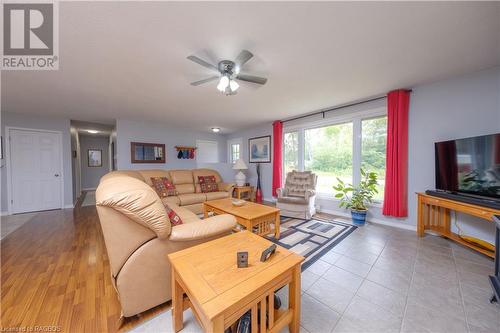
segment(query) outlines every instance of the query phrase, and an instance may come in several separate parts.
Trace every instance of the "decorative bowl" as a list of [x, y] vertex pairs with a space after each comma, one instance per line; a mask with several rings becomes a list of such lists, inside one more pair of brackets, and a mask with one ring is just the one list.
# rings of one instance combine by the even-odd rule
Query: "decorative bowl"
[[246, 201], [244, 200], [236, 199], [232, 199], [231, 201], [234, 206], [240, 207], [244, 205], [245, 205]]

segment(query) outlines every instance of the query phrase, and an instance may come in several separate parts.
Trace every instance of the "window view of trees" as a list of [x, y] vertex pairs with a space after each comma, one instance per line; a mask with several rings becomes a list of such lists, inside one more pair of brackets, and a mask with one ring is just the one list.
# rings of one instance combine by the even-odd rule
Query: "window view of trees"
[[352, 168], [353, 154], [353, 123], [347, 123], [318, 128], [308, 129], [304, 130], [304, 139], [305, 143], [304, 152], [304, 166], [305, 170], [310, 170], [318, 175], [318, 180], [317, 191], [323, 193], [333, 193], [333, 186], [337, 184], [337, 176], [346, 182], [352, 182], [352, 178], [353, 172]]
[[[333, 200], [333, 186], [337, 185], [337, 177], [347, 183], [353, 183], [353, 179], [360, 179], [360, 170], [353, 170], [353, 157], [361, 163], [361, 167], [367, 172], [375, 172], [378, 177], [378, 184], [377, 189], [379, 193], [375, 195], [374, 200], [383, 201], [384, 196], [387, 126], [387, 116], [378, 116], [373, 118], [353, 117], [352, 121], [316, 128], [304, 128], [284, 133], [284, 149], [283, 153], [284, 165], [284, 178], [289, 171], [302, 169], [312, 171], [318, 175], [317, 193], [329, 195]], [[361, 142], [354, 140], [359, 137]], [[299, 161], [299, 156], [304, 159]]]
[[378, 192], [374, 197], [375, 200], [382, 201], [384, 197], [385, 171], [386, 155], [387, 124], [387, 116], [362, 120], [362, 151], [361, 153], [362, 169], [372, 172], [376, 172], [378, 177], [378, 184], [377, 188]]
[[293, 170], [299, 170], [298, 163], [298, 151], [299, 147], [298, 138], [298, 132], [297, 131], [284, 134], [284, 176], [285, 178], [287, 173]]

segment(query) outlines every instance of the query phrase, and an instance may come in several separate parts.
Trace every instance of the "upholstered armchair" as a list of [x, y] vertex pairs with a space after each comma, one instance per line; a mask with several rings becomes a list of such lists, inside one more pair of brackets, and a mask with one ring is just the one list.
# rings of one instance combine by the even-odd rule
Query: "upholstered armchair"
[[297, 217], [308, 219], [312, 217], [315, 213], [315, 199], [316, 195], [315, 190], [317, 182], [317, 176], [313, 173], [309, 171], [300, 172], [295, 170], [287, 174], [284, 188], [277, 189], [277, 202], [276, 206], [281, 210], [281, 214], [286, 216]]

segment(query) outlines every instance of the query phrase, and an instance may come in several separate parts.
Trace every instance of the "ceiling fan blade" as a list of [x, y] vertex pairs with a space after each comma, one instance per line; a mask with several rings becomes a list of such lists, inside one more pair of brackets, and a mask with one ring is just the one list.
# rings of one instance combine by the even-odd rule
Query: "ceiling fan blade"
[[267, 78], [265, 78], [254, 76], [242, 74], [238, 74], [236, 78], [236, 79], [249, 82], [258, 84], [263, 85], [267, 82]]
[[200, 65], [213, 70], [218, 71], [218, 69], [216, 66], [209, 63], [193, 55], [191, 55], [186, 58], [194, 62], [199, 64]]
[[219, 76], [213, 76], [211, 77], [197, 81], [190, 83], [193, 86], [198, 86], [205, 83], [213, 81], [219, 79]]
[[253, 57], [253, 54], [247, 50], [242, 50], [238, 56], [237, 57], [235, 61], [236, 64], [241, 67]]

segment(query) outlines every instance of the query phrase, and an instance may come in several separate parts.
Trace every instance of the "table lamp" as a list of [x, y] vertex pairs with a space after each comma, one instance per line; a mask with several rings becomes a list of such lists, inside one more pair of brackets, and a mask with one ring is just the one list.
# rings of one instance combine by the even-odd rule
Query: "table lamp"
[[241, 158], [237, 160], [233, 166], [233, 169], [236, 170], [240, 170], [236, 175], [235, 176], [235, 181], [237, 186], [244, 186], [245, 184], [246, 178], [245, 174], [241, 171], [242, 170], [247, 170], [248, 168], [244, 161]]

